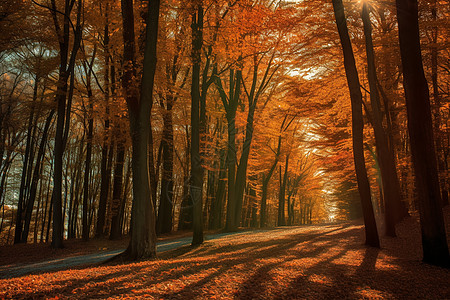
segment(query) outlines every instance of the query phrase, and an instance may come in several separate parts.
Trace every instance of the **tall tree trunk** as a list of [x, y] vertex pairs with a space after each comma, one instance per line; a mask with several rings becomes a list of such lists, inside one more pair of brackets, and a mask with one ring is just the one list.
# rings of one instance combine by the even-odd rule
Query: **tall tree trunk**
[[[40, 242], [43, 242], [44, 240], [44, 234], [46, 219], [47, 215], [47, 211], [49, 204], [51, 207], [51, 198], [49, 198], [50, 194], [50, 185], [51, 181], [49, 178], [47, 185], [47, 190], [45, 202], [44, 215], [42, 221], [41, 227]], [[52, 166], [51, 168], [50, 175], [52, 172]], [[50, 212], [49, 213], [50, 215]]]
[[88, 223], [89, 200], [90, 182], [91, 163], [92, 153], [93, 126], [93, 105], [92, 92], [90, 88], [88, 89], [89, 109], [88, 129], [87, 136], [86, 155], [84, 175], [83, 196], [83, 211], [82, 216], [83, 222], [82, 238], [85, 242], [89, 239], [90, 227]]
[[280, 186], [279, 197], [278, 210], [278, 214], [277, 225], [280, 226], [284, 226], [286, 225], [285, 212], [285, 199], [288, 170], [289, 157], [289, 153], [286, 157], [284, 173], [283, 174], [282, 169], [280, 165]]
[[[73, 71], [76, 55], [80, 45], [82, 34], [81, 22], [82, 6], [82, 0], [77, 0], [77, 22], [71, 54], [69, 59], [70, 23], [69, 20], [71, 11], [73, 7], [68, 0], [65, 1], [65, 16], [62, 31], [58, 23], [58, 19], [55, 0], [51, 0], [52, 7], [51, 11], [55, 26], [58, 35], [60, 52], [60, 60], [59, 75], [55, 99], [57, 104], [57, 120], [54, 145], [54, 162], [52, 206], [53, 214], [52, 246], [55, 248], [63, 248], [63, 230], [62, 201], [62, 175], [64, 148], [65, 143], [64, 134], [64, 128], [65, 120], [69, 125], [69, 121], [66, 118], [66, 105], [68, 86], [68, 81], [69, 77]], [[68, 132], [68, 125], [65, 130]]]
[[120, 233], [124, 233], [125, 223], [128, 223], [125, 216], [126, 216], [126, 206], [129, 196], [129, 192], [130, 182], [129, 178], [131, 178], [132, 167], [131, 164], [131, 156], [128, 160], [127, 165], [127, 170], [126, 175], [124, 179], [124, 189], [122, 198], [123, 200], [121, 203], [119, 214], [120, 232]]
[[55, 111], [51, 110], [46, 120], [43, 131], [36, 161], [36, 165], [33, 172], [33, 176], [30, 189], [25, 215], [25, 222], [23, 231], [21, 239], [23, 243], [26, 243], [28, 236], [31, 218], [37, 191], [37, 187], [41, 173], [44, 155], [50, 127], [53, 117]]
[[236, 112], [231, 111], [227, 113], [228, 135], [227, 167], [228, 171], [227, 183], [228, 185], [227, 202], [227, 206], [226, 223], [225, 227], [227, 231], [231, 231], [236, 230], [237, 226], [235, 222], [236, 206], [235, 186], [236, 166], [236, 129], [235, 120]]
[[383, 193], [385, 204], [385, 232], [387, 236], [396, 237], [395, 226], [400, 217], [401, 209], [401, 196], [400, 187], [395, 164], [395, 154], [394, 156], [392, 145], [389, 145], [389, 140], [382, 123], [382, 118], [381, 103], [378, 91], [374, 49], [373, 50], [372, 31], [368, 3], [364, 1], [362, 11], [362, 21], [363, 19], [368, 69], [368, 78], [370, 89], [370, 98], [372, 109], [372, 118], [376, 144], [377, 154], [380, 169], [383, 188]]
[[449, 199], [447, 187], [448, 177], [446, 177], [448, 170], [444, 153], [442, 136], [446, 134], [441, 129], [441, 98], [438, 83], [438, 37], [437, 4], [437, 0], [433, 0], [431, 10], [433, 23], [435, 24], [432, 28], [431, 65], [432, 74], [431, 74], [434, 104], [432, 109], [434, 117], [434, 133], [436, 137], [435, 141], [438, 166], [439, 172], [445, 174], [440, 176], [440, 185], [442, 202], [444, 206], [449, 204]]
[[[104, 144], [103, 142], [102, 148], [101, 165], [100, 169], [101, 175], [100, 192], [98, 212], [97, 218], [96, 231], [96, 237], [102, 237], [104, 234], [104, 230], [106, 222], [106, 212], [109, 192], [110, 188], [111, 174], [111, 168], [108, 162], [113, 155], [112, 143], [107, 141], [108, 140], [105, 136]], [[105, 121], [105, 135], [108, 134], [108, 130], [109, 124], [109, 120]]]
[[352, 127], [353, 149], [354, 163], [363, 212], [365, 226], [366, 244], [375, 247], [380, 247], [377, 228], [371, 199], [370, 186], [367, 176], [363, 145], [363, 126], [364, 128], [362, 109], [362, 97], [358, 75], [350, 39], [348, 32], [342, 0], [332, 0], [335, 17], [344, 56], [344, 65], [346, 72], [347, 81], [350, 93], [352, 112]]
[[261, 200], [260, 217], [260, 226], [261, 228], [266, 226], [267, 220], [267, 202], [268, 186], [279, 159], [281, 148], [281, 133], [278, 138], [278, 142], [277, 151], [275, 155], [275, 160], [270, 169], [267, 175], [263, 173], [263, 175], [262, 182], [263, 180], [262, 189], [262, 196]]
[[249, 176], [249, 185], [248, 189], [249, 189], [248, 193], [249, 203], [249, 208], [248, 215], [247, 213], [249, 223], [247, 224], [251, 227], [254, 228], [258, 227], [258, 220], [257, 215], [258, 207], [257, 202], [256, 191], [255, 186], [257, 181], [257, 177], [256, 174]]
[[[110, 88], [114, 90], [114, 68], [110, 68], [109, 37], [109, 1], [106, 4], [104, 38], [103, 42], [105, 55], [104, 78], [105, 86], [104, 90], [105, 102], [105, 116], [104, 127], [105, 127], [103, 140], [101, 162], [100, 170], [101, 174], [100, 195], [98, 211], [96, 229], [96, 237], [100, 237], [104, 235], [104, 229], [106, 221], [106, 213], [107, 203], [111, 174], [111, 168], [108, 168], [108, 154], [113, 150], [110, 146], [111, 142], [109, 138], [110, 134], [109, 101], [110, 95]], [[112, 84], [110, 84], [110, 70], [112, 79], [111, 77]]]
[[154, 77], [156, 70], [157, 57], [156, 53], [160, 0], [149, 1], [145, 44], [143, 72], [141, 86], [140, 99], [133, 87], [133, 79], [136, 75], [135, 62], [135, 42], [133, 0], [122, 0], [123, 33], [124, 45], [124, 59], [127, 63], [123, 75], [123, 85], [125, 92], [129, 114], [132, 143], [133, 196], [131, 223], [131, 239], [125, 255], [133, 260], [156, 256], [155, 210], [151, 197], [148, 157], [149, 134], [151, 130], [150, 123], [151, 110], [153, 101]]
[[26, 184], [27, 180], [28, 170], [32, 168], [33, 162], [31, 158], [31, 152], [35, 150], [32, 147], [32, 141], [33, 137], [32, 133], [33, 129], [33, 123], [35, 111], [38, 89], [38, 85], [39, 79], [35, 77], [35, 80], [33, 92], [33, 96], [30, 113], [28, 121], [26, 145], [23, 163], [21, 181], [19, 191], [19, 197], [17, 207], [16, 221], [14, 240], [14, 244], [23, 242], [22, 237], [23, 223], [24, 217], [23, 213], [26, 207], [26, 190], [29, 188]]
[[236, 129], [236, 113], [239, 101], [241, 90], [242, 71], [230, 69], [229, 82], [230, 80], [229, 91], [229, 96], [226, 95], [220, 78], [216, 75], [216, 85], [226, 111], [228, 140], [227, 147], [227, 185], [228, 183], [227, 192], [227, 209], [225, 229], [228, 231], [233, 231], [237, 229], [238, 224], [236, 224], [236, 207], [237, 203], [236, 194]]
[[217, 182], [217, 187], [215, 191], [214, 199], [212, 203], [211, 212], [209, 223], [209, 229], [219, 229], [222, 225], [222, 219], [224, 203], [225, 196], [226, 180], [226, 149], [220, 149], [220, 159], [218, 175]]
[[250, 152], [253, 135], [253, 127], [254, 115], [256, 108], [256, 98], [252, 101], [254, 102], [250, 101], [249, 110], [247, 117], [245, 136], [245, 138], [239, 163], [236, 174], [236, 181], [235, 185], [236, 191], [235, 193], [236, 201], [235, 226], [239, 226], [241, 221], [242, 206], [243, 202], [244, 192], [246, 184], [247, 174], [248, 160]]
[[111, 206], [111, 211], [112, 217], [111, 222], [110, 239], [117, 239], [121, 237], [120, 215], [122, 204], [125, 200], [123, 196], [123, 177], [124, 165], [125, 151], [124, 142], [118, 139], [117, 146], [117, 153], [114, 170], [113, 189], [112, 201]]
[[189, 132], [187, 126], [185, 126], [186, 142], [186, 146], [184, 151], [185, 155], [185, 166], [183, 176], [183, 182], [184, 182], [183, 186], [182, 199], [180, 207], [180, 213], [178, 226], [177, 230], [186, 230], [192, 228], [192, 213], [193, 211], [192, 200], [189, 189], [190, 185], [190, 172], [189, 168], [190, 164], [190, 145]]
[[193, 204], [193, 236], [192, 245], [198, 245], [203, 243], [203, 228], [202, 201], [203, 169], [201, 164], [200, 149], [200, 74], [201, 52], [203, 41], [203, 12], [202, 1], [200, 0], [195, 4], [195, 11], [192, 16], [192, 57], [193, 67], [191, 91], [191, 172], [191, 183], [190, 192]]
[[400, 48], [403, 69], [404, 83], [408, 120], [408, 127], [410, 139], [410, 143], [417, 187], [422, 236], [423, 262], [441, 266], [450, 266], [450, 258], [446, 235], [443, 215], [441, 207], [441, 199], [434, 141], [428, 85], [424, 73], [421, 53], [418, 18], [418, 5], [417, 0], [396, 0]]
[[162, 179], [161, 186], [160, 203], [158, 211], [158, 216], [156, 228], [158, 234], [171, 232], [173, 225], [173, 166], [173, 124], [172, 119], [173, 95], [169, 95], [167, 98], [166, 108], [163, 112], [163, 126], [162, 148], [163, 158]]

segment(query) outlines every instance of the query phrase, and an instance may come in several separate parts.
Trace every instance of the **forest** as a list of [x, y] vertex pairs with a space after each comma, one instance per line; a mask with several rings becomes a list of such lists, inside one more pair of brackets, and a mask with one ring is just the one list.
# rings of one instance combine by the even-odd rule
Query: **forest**
[[362, 224], [359, 243], [374, 248], [383, 248], [385, 238], [395, 241], [405, 222], [417, 221], [420, 259], [429, 264], [446, 268], [450, 267], [449, 240], [450, 85], [450, 2], [446, 0], [135, 0], [8, 0], [0, 2], [0, 251], [25, 244], [46, 245], [47, 249], [63, 249], [74, 242], [89, 243], [126, 240], [126, 249], [117, 256], [126, 261], [140, 261], [160, 257], [159, 239], [186, 233], [192, 246], [204, 245], [208, 233], [231, 234], [275, 229], [310, 228], [324, 224]]

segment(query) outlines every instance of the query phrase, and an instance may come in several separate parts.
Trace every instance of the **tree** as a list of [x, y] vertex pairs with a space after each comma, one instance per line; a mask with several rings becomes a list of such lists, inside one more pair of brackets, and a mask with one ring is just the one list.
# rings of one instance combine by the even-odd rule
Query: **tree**
[[369, 8], [368, 3], [364, 1], [362, 11], [362, 18], [364, 26], [364, 34], [366, 43], [366, 47], [368, 78], [370, 89], [370, 100], [372, 109], [371, 118], [372, 124], [374, 129], [377, 154], [383, 189], [383, 194], [386, 207], [385, 212], [385, 219], [386, 235], [396, 237], [395, 229], [395, 225], [402, 217], [398, 217], [401, 213], [401, 199], [400, 186], [395, 165], [394, 151], [393, 146], [389, 144], [388, 135], [383, 126], [383, 121], [382, 108], [377, 83], [378, 81], [376, 71], [375, 56], [372, 38], [372, 27], [370, 19]]
[[363, 144], [363, 126], [364, 128], [362, 109], [362, 97], [359, 80], [350, 39], [348, 32], [342, 0], [332, 0], [335, 17], [344, 56], [344, 64], [346, 72], [348, 86], [350, 93], [352, 108], [352, 126], [353, 148], [354, 161], [356, 174], [363, 212], [365, 226], [366, 240], [366, 244], [375, 247], [380, 247], [377, 228], [372, 205], [369, 182], [367, 176], [367, 172], [365, 162]]
[[203, 243], [203, 228], [202, 197], [203, 169], [201, 164], [200, 151], [200, 74], [201, 52], [203, 41], [203, 7], [202, 1], [196, 1], [194, 7], [194, 11], [192, 14], [192, 60], [193, 66], [191, 90], [191, 171], [191, 179], [190, 194], [192, 198], [193, 208], [193, 236], [192, 245], [198, 245]]
[[[53, 217], [52, 246], [56, 248], [63, 248], [63, 233], [62, 195], [63, 156], [70, 119], [71, 99], [70, 95], [73, 91], [74, 69], [77, 53], [80, 47], [82, 36], [82, 18], [83, 0], [77, 0], [77, 7], [76, 24], [73, 30], [74, 40], [72, 46], [72, 50], [70, 50], [70, 34], [71, 24], [70, 17], [75, 1], [65, 0], [64, 7], [63, 25], [60, 24], [60, 18], [56, 4], [56, 0], [51, 0], [51, 8], [48, 8], [52, 16], [59, 44], [59, 52], [60, 62], [56, 95], [54, 100], [57, 104], [57, 120], [55, 136], [54, 158], [53, 187], [52, 203]], [[68, 82], [70, 76], [71, 78], [71, 86], [68, 98]]]
[[[110, 133], [110, 119], [109, 115], [110, 111], [110, 89], [114, 91], [114, 77], [115, 79], [114, 69], [110, 49], [110, 19], [111, 7], [109, 1], [106, 1], [104, 14], [105, 22], [103, 31], [104, 71], [104, 82], [105, 114], [104, 127], [105, 127], [103, 139], [101, 163], [101, 180], [99, 206], [98, 208], [96, 228], [96, 237], [100, 237], [103, 236], [104, 232], [108, 194], [110, 185], [111, 171], [111, 166], [108, 162], [108, 158], [112, 158], [113, 152], [113, 148], [111, 144]], [[113, 214], [118, 212], [114, 209], [118, 207], [113, 196]], [[121, 185], [122, 181], [115, 178], [115, 182], [117, 185]], [[123, 156], [118, 155], [118, 159]], [[116, 186], [112, 188], [118, 189], [118, 187]], [[119, 171], [120, 167], [116, 170]], [[118, 146], [119, 149], [122, 146]]]
[[134, 19], [133, 0], [122, 0], [123, 35], [124, 43], [124, 59], [126, 63], [123, 75], [123, 82], [128, 108], [132, 141], [133, 198], [131, 222], [131, 237], [129, 245], [125, 253], [130, 259], [134, 260], [156, 256], [155, 209], [151, 197], [148, 156], [149, 135], [151, 130], [150, 123], [150, 118], [153, 99], [153, 90], [157, 59], [156, 53], [160, 0], [148, 1], [148, 13], [146, 21], [145, 48], [144, 55], [143, 70], [140, 93], [140, 98], [132, 84], [136, 73]]
[[94, 129], [93, 102], [94, 102], [92, 89], [91, 84], [92, 72], [97, 48], [95, 44], [90, 62], [84, 61], [83, 65], [86, 76], [86, 80], [85, 84], [89, 103], [88, 102], [88, 107], [87, 115], [88, 113], [87, 136], [86, 155], [84, 175], [83, 194], [83, 205], [82, 222], [83, 226], [82, 231], [82, 237], [85, 242], [89, 239], [90, 232], [90, 228], [88, 220], [89, 206], [90, 199], [89, 195], [90, 181], [91, 163], [92, 157], [92, 148]]
[[418, 16], [418, 5], [417, 0], [396, 0], [400, 47], [403, 71], [403, 78], [408, 117], [408, 128], [418, 197], [422, 237], [423, 261], [434, 265], [450, 267], [450, 258], [441, 206], [441, 201], [432, 123], [429, 91], [423, 68], [420, 42]]

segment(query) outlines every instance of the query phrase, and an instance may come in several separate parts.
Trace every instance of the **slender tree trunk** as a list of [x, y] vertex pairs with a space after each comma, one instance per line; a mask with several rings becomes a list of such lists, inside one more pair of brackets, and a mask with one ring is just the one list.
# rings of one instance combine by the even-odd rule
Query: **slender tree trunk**
[[289, 157], [289, 153], [286, 157], [285, 165], [284, 174], [282, 173], [282, 169], [280, 165], [280, 188], [279, 197], [278, 216], [278, 226], [284, 226], [286, 225], [285, 214], [285, 204], [286, 188], [288, 171]]
[[26, 145], [23, 163], [21, 181], [19, 191], [19, 197], [17, 207], [16, 222], [14, 240], [14, 244], [23, 242], [22, 239], [23, 223], [24, 217], [23, 213], [25, 209], [26, 203], [26, 190], [28, 187], [26, 184], [27, 181], [28, 169], [31, 168], [33, 163], [32, 160], [30, 162], [31, 152], [35, 150], [32, 147], [32, 142], [33, 136], [32, 136], [34, 116], [38, 90], [38, 85], [39, 79], [35, 78], [33, 93], [33, 101], [31, 105], [31, 109], [28, 121]]
[[370, 186], [367, 176], [363, 145], [363, 126], [364, 128], [362, 109], [362, 97], [358, 75], [350, 39], [348, 32], [342, 0], [332, 0], [336, 22], [339, 34], [344, 57], [344, 64], [346, 72], [347, 81], [350, 93], [352, 112], [352, 127], [353, 149], [354, 161], [356, 174], [363, 212], [365, 226], [366, 244], [375, 247], [380, 246], [377, 228], [371, 199]]
[[408, 120], [408, 126], [412, 156], [416, 179], [422, 235], [423, 258], [424, 262], [436, 265], [450, 267], [450, 258], [446, 235], [443, 215], [441, 207], [441, 198], [432, 126], [431, 111], [428, 86], [423, 69], [420, 43], [418, 17], [418, 5], [417, 0], [396, 0], [400, 47], [403, 70], [404, 82]]
[[263, 181], [262, 188], [261, 206], [260, 209], [260, 222], [259, 227], [263, 228], [264, 227], [267, 225], [267, 200], [268, 186], [269, 180], [267, 179], [265, 174], [263, 172], [262, 179], [262, 183]]
[[[215, 201], [214, 197], [215, 193], [215, 186], [217, 186], [216, 175], [216, 171], [214, 170], [207, 170], [206, 175], [206, 193], [205, 202], [203, 210], [203, 216], [204, 224], [206, 224], [207, 228], [210, 229], [209, 225], [211, 220], [213, 206]], [[215, 161], [213, 165], [213, 168], [217, 168], [217, 161]]]
[[442, 105], [438, 82], [438, 36], [439, 32], [437, 22], [437, 0], [433, 0], [431, 11], [434, 25], [432, 29], [431, 63], [431, 70], [432, 72], [431, 77], [432, 81], [434, 105], [432, 110], [434, 117], [434, 128], [436, 151], [439, 172], [444, 174], [440, 176], [440, 181], [441, 195], [443, 206], [448, 205], [449, 201], [447, 186], [448, 178], [446, 175], [449, 169], [446, 167], [442, 136], [446, 134], [441, 129], [441, 114], [440, 110]]
[[[43, 242], [44, 240], [44, 233], [46, 220], [48, 207], [50, 205], [51, 207], [51, 197], [49, 200], [50, 192], [50, 185], [51, 181], [49, 178], [47, 185], [47, 192], [45, 201], [44, 215], [42, 221], [40, 238], [40, 242]], [[52, 168], [50, 173], [51, 175], [52, 170]]]
[[123, 174], [124, 168], [125, 150], [123, 141], [119, 140], [117, 143], [117, 153], [114, 170], [114, 175], [112, 204], [111, 211], [112, 217], [111, 222], [110, 239], [117, 239], [121, 237], [120, 215], [122, 204], [125, 200], [123, 197]]
[[190, 144], [189, 133], [186, 125], [185, 129], [186, 133], [186, 146], [184, 151], [185, 155], [185, 163], [186, 165], [184, 169], [183, 179], [184, 179], [182, 199], [180, 209], [180, 213], [178, 226], [177, 230], [186, 230], [192, 228], [192, 210], [193, 212], [192, 199], [189, 192], [190, 182], [190, 172], [189, 168], [190, 164]]
[[267, 207], [266, 209], [267, 204], [267, 200], [268, 186], [279, 159], [281, 148], [281, 134], [280, 134], [278, 140], [278, 142], [277, 151], [275, 156], [275, 160], [270, 169], [267, 175], [263, 174], [263, 178], [262, 179], [263, 183], [262, 188], [262, 196], [261, 200], [260, 217], [260, 226], [261, 228], [266, 226], [267, 220]]
[[108, 168], [108, 157], [111, 153], [112, 149], [111, 144], [111, 139], [109, 139], [110, 133], [109, 103], [110, 93], [110, 88], [114, 90], [114, 82], [111, 86], [109, 74], [111, 70], [111, 81], [114, 81], [113, 79], [115, 75], [113, 66], [110, 69], [109, 39], [109, 19], [108, 14], [109, 10], [109, 6], [107, 1], [106, 6], [105, 20], [104, 37], [105, 65], [104, 75], [105, 95], [105, 117], [104, 126], [105, 128], [102, 148], [101, 165], [100, 169], [101, 175], [100, 195], [96, 229], [96, 237], [100, 237], [104, 235], [104, 230], [106, 218], [106, 213], [107, 203], [111, 174], [111, 168]]
[[236, 230], [237, 226], [235, 222], [236, 204], [235, 187], [236, 165], [236, 130], [235, 119], [236, 113], [231, 111], [227, 113], [228, 135], [228, 144], [227, 158], [228, 180], [227, 206], [226, 223], [225, 227], [227, 231], [231, 231]]
[[[76, 54], [79, 48], [82, 34], [81, 25], [82, 0], [77, 1], [77, 17], [76, 30], [70, 58], [68, 57], [70, 36], [70, 25], [69, 23], [70, 13], [73, 7], [68, 0], [65, 1], [65, 14], [67, 17], [63, 18], [63, 27], [62, 32], [57, 20], [56, 5], [54, 0], [52, 0], [52, 5], [53, 9], [51, 10], [59, 40], [60, 56], [60, 62], [59, 75], [55, 99], [57, 104], [57, 119], [54, 145], [54, 160], [52, 204], [53, 216], [52, 247], [57, 248], [63, 248], [63, 230], [62, 201], [62, 178], [63, 160], [65, 140], [64, 135], [65, 132], [64, 127], [66, 121], [66, 132], [68, 132], [69, 120], [66, 120], [66, 104], [68, 87], [68, 80], [74, 68]], [[69, 109], [69, 105], [67, 105], [67, 114]]]
[[89, 109], [88, 130], [87, 134], [86, 155], [84, 175], [83, 196], [83, 215], [82, 213], [83, 222], [82, 238], [85, 242], [89, 239], [90, 227], [88, 223], [89, 199], [90, 178], [91, 166], [92, 150], [93, 128], [93, 105], [92, 92], [89, 87], [88, 89]]
[[131, 178], [132, 171], [131, 162], [131, 158], [129, 158], [128, 161], [127, 166], [127, 170], [125, 178], [124, 187], [124, 191], [122, 197], [123, 201], [121, 203], [120, 212], [119, 210], [119, 215], [120, 233], [122, 234], [124, 233], [125, 223], [128, 223], [126, 219], [126, 207], [129, 196], [129, 190], [130, 182], [129, 178]]
[[382, 124], [382, 118], [381, 103], [378, 91], [374, 49], [372, 39], [372, 27], [370, 19], [369, 8], [367, 2], [364, 2], [362, 12], [362, 18], [364, 25], [364, 31], [366, 43], [366, 50], [368, 66], [368, 78], [370, 89], [370, 97], [372, 109], [372, 116], [376, 145], [378, 159], [383, 187], [383, 194], [386, 208], [385, 211], [385, 226], [387, 236], [396, 237], [395, 225], [400, 218], [401, 208], [401, 197], [400, 186], [397, 174], [392, 144], [390, 148], [388, 137]]
[[[160, 162], [159, 164], [160, 150], [159, 150], [158, 151], [158, 155], [156, 161], [155, 160], [154, 156], [153, 149], [156, 149], [156, 145], [154, 145], [153, 133], [151, 130], [149, 133], [149, 155], [148, 153], [149, 161], [149, 172], [151, 192], [153, 205], [156, 211], [157, 201], [157, 197], [159, 177], [159, 172]], [[159, 149], [160, 149], [162, 145], [160, 143]], [[150, 127], [151, 125], [151, 119], [150, 121]], [[156, 214], [155, 217], [156, 219]]]
[[26, 243], [28, 236], [31, 218], [37, 191], [37, 187], [41, 173], [41, 170], [43, 162], [48, 135], [50, 127], [53, 117], [55, 111], [53, 109], [49, 114], [46, 120], [43, 131], [36, 161], [36, 165], [33, 172], [33, 176], [30, 189], [25, 215], [25, 223], [21, 238], [23, 243]]
[[[100, 237], [104, 235], [104, 229], [106, 221], [106, 212], [108, 199], [108, 195], [110, 188], [111, 169], [109, 166], [108, 161], [112, 154], [113, 150], [110, 144], [105, 140], [102, 147], [102, 154], [100, 171], [101, 173], [100, 194], [98, 211], [96, 229], [96, 237]], [[109, 126], [109, 120], [108, 122], [108, 128]], [[107, 129], [105, 133], [107, 135]], [[106, 126], [106, 120], [105, 123]]]
[[256, 98], [252, 101], [248, 101], [250, 102], [246, 125], [245, 138], [239, 163], [236, 174], [236, 191], [235, 193], [236, 201], [235, 226], [239, 226], [241, 221], [242, 204], [243, 204], [244, 191], [246, 184], [247, 171], [249, 154], [250, 154], [251, 144], [253, 136], [253, 127], [254, 115], [256, 108]]
[[64, 151], [63, 144], [64, 121], [66, 100], [65, 95], [67, 91], [67, 82], [66, 75], [63, 74], [59, 82], [56, 95], [57, 101], [57, 119], [54, 151], [54, 155], [53, 194], [52, 198], [53, 204], [50, 209], [53, 209], [53, 223], [52, 246], [55, 248], [63, 248], [62, 200], [62, 175], [63, 153]]
[[174, 142], [173, 137], [172, 109], [173, 103], [173, 96], [170, 94], [167, 98], [166, 108], [163, 112], [163, 121], [164, 125], [163, 130], [162, 146], [163, 160], [162, 179], [161, 186], [160, 203], [158, 211], [158, 216], [156, 228], [158, 234], [171, 232], [173, 225], [173, 217], [172, 213], [173, 209], [173, 145]]
[[250, 227], [254, 228], [258, 227], [257, 210], [258, 210], [257, 205], [257, 201], [255, 185], [257, 181], [257, 178], [256, 173], [255, 175], [251, 175], [249, 179], [249, 185], [248, 189], [249, 189], [248, 193], [249, 201], [249, 209], [248, 213], [249, 225]]
[[214, 196], [214, 200], [212, 204], [210, 220], [209, 225], [210, 229], [216, 229], [221, 228], [222, 224], [222, 219], [224, 203], [225, 196], [226, 180], [226, 150], [221, 148], [220, 153], [220, 159], [218, 175], [217, 184], [217, 188]]
[[200, 0], [195, 4], [195, 11], [192, 16], [192, 57], [193, 67], [191, 91], [191, 97], [192, 101], [191, 106], [191, 183], [190, 192], [193, 204], [193, 236], [192, 245], [198, 245], [203, 243], [203, 228], [202, 201], [203, 169], [201, 164], [200, 149], [200, 74], [201, 52], [203, 41], [203, 12], [202, 1]]

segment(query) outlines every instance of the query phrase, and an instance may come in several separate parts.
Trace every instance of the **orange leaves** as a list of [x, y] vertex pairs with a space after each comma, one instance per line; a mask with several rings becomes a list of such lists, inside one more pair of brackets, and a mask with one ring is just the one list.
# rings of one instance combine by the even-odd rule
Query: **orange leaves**
[[334, 298], [419, 298], [426, 294], [429, 298], [448, 299], [448, 274], [445, 269], [426, 267], [421, 261], [420, 228], [416, 220], [411, 218], [398, 226], [399, 239], [384, 239], [382, 250], [368, 248], [363, 245], [364, 229], [359, 223], [347, 223], [336, 225], [307, 226], [239, 233], [211, 241], [182, 255], [163, 253], [161, 259], [129, 264], [109, 265], [98, 267], [89, 267], [72, 270], [0, 280], [0, 298], [36, 298], [57, 299], [64, 298], [189, 299], [267, 299], [280, 298], [289, 299], [313, 297], [317, 299]]

